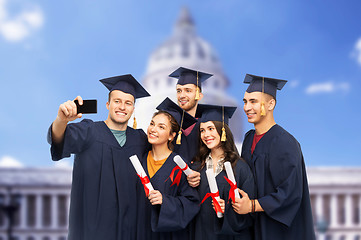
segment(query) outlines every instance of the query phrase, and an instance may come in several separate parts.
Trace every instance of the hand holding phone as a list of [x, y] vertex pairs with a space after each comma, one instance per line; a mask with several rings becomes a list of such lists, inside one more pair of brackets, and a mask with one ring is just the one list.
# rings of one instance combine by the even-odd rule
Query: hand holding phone
[[93, 99], [91, 100], [83, 100], [83, 104], [81, 105], [80, 106], [78, 100], [74, 100], [75, 105], [76, 103], [77, 109], [77, 113], [80, 114], [78, 113], [88, 114], [92, 114], [97, 113], [97, 100]]

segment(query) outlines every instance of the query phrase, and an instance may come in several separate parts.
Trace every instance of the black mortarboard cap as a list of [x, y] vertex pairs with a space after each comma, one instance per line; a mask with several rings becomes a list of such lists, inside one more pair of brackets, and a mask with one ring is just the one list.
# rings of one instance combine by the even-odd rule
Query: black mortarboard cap
[[160, 110], [165, 111], [172, 115], [175, 119], [182, 129], [186, 129], [198, 121], [192, 116], [186, 112], [180, 107], [175, 103], [167, 97], [163, 102], [156, 107], [157, 110]]
[[[210, 74], [194, 70], [182, 67], [179, 67], [179, 68], [169, 75], [169, 77], [179, 78], [177, 84], [183, 85], [188, 84], [193, 84], [201, 88], [201, 83], [212, 76], [214, 75]], [[197, 73], [198, 75], [198, 82], [197, 79]]]
[[268, 94], [272, 96], [276, 99], [276, 94], [277, 90], [281, 90], [283, 87], [287, 82], [286, 80], [275, 79], [273, 78], [264, 77], [248, 74], [246, 74], [244, 81], [244, 83], [248, 83], [250, 84], [246, 91], [247, 92], [249, 93], [254, 92], [263, 92]]
[[217, 121], [223, 122], [227, 124], [228, 126], [229, 120], [233, 115], [237, 107], [225, 106], [213, 105], [203, 104], [199, 104], [197, 108], [196, 114], [195, 116], [197, 119], [198, 117], [200, 122]]
[[103, 79], [100, 80], [107, 88], [110, 92], [114, 90], [119, 90], [123, 92], [128, 93], [134, 96], [135, 99], [150, 96], [150, 95], [134, 77], [130, 74], [126, 74], [126, 75], [117, 76]]

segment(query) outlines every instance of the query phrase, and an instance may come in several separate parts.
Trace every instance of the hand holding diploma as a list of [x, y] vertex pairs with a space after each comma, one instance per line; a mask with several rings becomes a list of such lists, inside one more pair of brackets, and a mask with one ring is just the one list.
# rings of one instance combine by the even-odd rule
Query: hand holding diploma
[[152, 190], [149, 195], [148, 198], [151, 204], [154, 205], [161, 205], [162, 203], [162, 194], [157, 190]]
[[246, 214], [250, 212], [252, 212], [252, 203], [250, 199], [249, 198], [248, 194], [242, 190], [238, 189], [237, 189], [242, 196], [242, 198], [236, 198], [235, 201], [236, 202], [232, 202], [232, 206], [235, 212], [239, 214]]
[[216, 182], [216, 180], [214, 174], [213, 169], [207, 169], [206, 172], [207, 177], [211, 193], [207, 193], [203, 199], [201, 203], [202, 203], [209, 197], [211, 197], [212, 198], [216, 213], [218, 218], [222, 218], [223, 216], [223, 211], [218, 201], [220, 199], [218, 189]]
[[[224, 200], [219, 198], [218, 200], [217, 200], [223, 212], [225, 211], [225, 201]], [[212, 205], [214, 210], [216, 211], [215, 206], [213, 202], [213, 199], [212, 201]]]
[[187, 176], [187, 180], [189, 184], [191, 187], [195, 187], [199, 186], [201, 177], [200, 178], [200, 173], [196, 171], [192, 171], [192, 173], [191, 174]]

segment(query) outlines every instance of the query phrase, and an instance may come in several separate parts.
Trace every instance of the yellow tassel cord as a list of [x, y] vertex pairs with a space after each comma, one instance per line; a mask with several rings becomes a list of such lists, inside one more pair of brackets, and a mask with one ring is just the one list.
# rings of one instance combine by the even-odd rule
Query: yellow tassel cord
[[199, 100], [200, 98], [200, 94], [199, 89], [197, 86], [196, 93], [195, 100]]
[[[265, 107], [265, 104], [263, 100], [264, 99], [262, 99], [261, 104], [261, 114], [259, 115], [264, 116], [266, 115]], [[264, 78], [263, 76], [262, 85], [262, 98], [265, 97], [263, 96], [264, 92]]]
[[177, 140], [176, 139], [176, 144], [179, 145], [181, 144], [181, 136], [182, 132], [181, 129], [178, 133]]
[[200, 93], [198, 85], [198, 70], [197, 73], [197, 80], [196, 93], [195, 100], [199, 100], [200, 96]]
[[261, 116], [265, 116], [266, 115], [265, 106], [263, 105], [265, 105], [263, 101], [261, 103]]
[[181, 140], [182, 128], [184, 117], [184, 112], [185, 112], [183, 109], [182, 115], [180, 127], [177, 138], [176, 143], [178, 145], [182, 144], [181, 143]]
[[137, 129], [137, 122], [135, 117], [134, 115], [133, 128], [133, 129]]
[[221, 142], [225, 142], [226, 140], [226, 133], [224, 125], [224, 106], [222, 106], [222, 120], [223, 124], [221, 138]]
[[225, 129], [223, 126], [222, 129], [221, 141], [224, 142], [226, 141], [226, 134]]

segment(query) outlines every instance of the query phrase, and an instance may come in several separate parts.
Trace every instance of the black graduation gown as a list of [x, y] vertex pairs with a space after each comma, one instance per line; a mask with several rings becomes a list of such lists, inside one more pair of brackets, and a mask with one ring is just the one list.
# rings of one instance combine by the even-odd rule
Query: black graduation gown
[[311, 240], [315, 238], [310, 200], [305, 166], [300, 146], [296, 139], [279, 125], [274, 125], [258, 142], [252, 156], [251, 148], [255, 130], [251, 130], [246, 134], [242, 149], [242, 156], [249, 164], [254, 175], [257, 189], [257, 198], [264, 211], [255, 214], [256, 218], [255, 225], [255, 239], [300, 240]]
[[[250, 214], [242, 215], [237, 214], [233, 209], [231, 204], [231, 200], [228, 200], [230, 187], [229, 183], [225, 180], [224, 176], [227, 176], [225, 169], [216, 176], [216, 180], [220, 197], [222, 199], [226, 201], [225, 212], [223, 218], [218, 218], [212, 206], [212, 199], [210, 197], [201, 204], [201, 209], [194, 222], [194, 239], [197, 240], [248, 240], [252, 239], [252, 231], [253, 219]], [[255, 188], [252, 172], [246, 162], [241, 160], [238, 160], [234, 170], [235, 177], [238, 187], [248, 193], [252, 199]], [[200, 170], [201, 178], [200, 184], [197, 188], [202, 200], [206, 194], [210, 192], [210, 190], [206, 175], [206, 167]], [[193, 166], [192, 169], [197, 169], [197, 166]]]
[[195, 125], [189, 135], [185, 136], [184, 131], [181, 136], [181, 144], [179, 145], [175, 144], [175, 140], [173, 141], [174, 147], [174, 152], [178, 153], [186, 162], [187, 159], [189, 164], [192, 161], [198, 150], [199, 140], [199, 131], [200, 123], [199, 121], [195, 123]]
[[[152, 205], [146, 195], [140, 180], [139, 179], [137, 188], [139, 199], [137, 240], [185, 240], [189, 239], [189, 231], [188, 226], [190, 222], [199, 211], [199, 197], [197, 191], [188, 184], [185, 173], [183, 173], [178, 187], [175, 183], [172, 187], [172, 181], [168, 179], [173, 169], [176, 165], [173, 159], [176, 154], [172, 152], [170, 155], [162, 166], [150, 180], [151, 183], [154, 189], [160, 191], [163, 197], [163, 201], [162, 205]], [[147, 165], [147, 152], [142, 158], [142, 165], [148, 176], [149, 176]]]
[[129, 156], [143, 152], [143, 148], [147, 143], [146, 134], [141, 130], [135, 130], [129, 127], [126, 129], [126, 143], [122, 148], [110, 130], [104, 122], [95, 122], [85, 119], [79, 123], [72, 123], [67, 125], [63, 144], [59, 146], [52, 144], [51, 137], [51, 126], [48, 132], [48, 141], [51, 145], [51, 151], [52, 159], [56, 161], [69, 156], [73, 153], [75, 154], [73, 172], [73, 176], [71, 196], [68, 240], [133, 240], [136, 236], [136, 221], [137, 209], [134, 203], [137, 199], [136, 194], [137, 175], [133, 171], [133, 167], [129, 159]]

